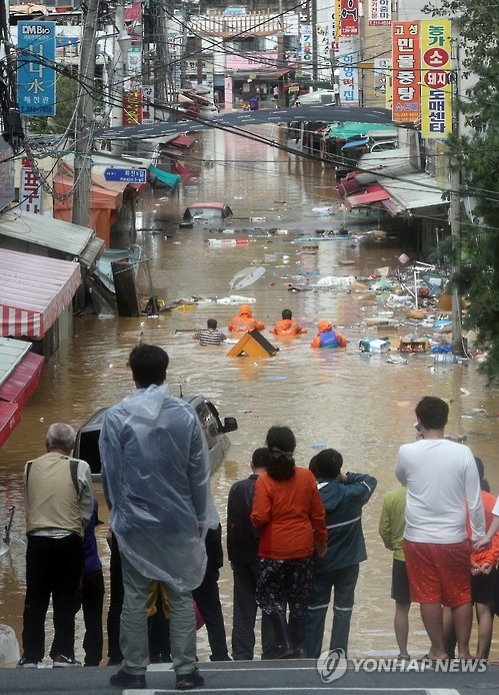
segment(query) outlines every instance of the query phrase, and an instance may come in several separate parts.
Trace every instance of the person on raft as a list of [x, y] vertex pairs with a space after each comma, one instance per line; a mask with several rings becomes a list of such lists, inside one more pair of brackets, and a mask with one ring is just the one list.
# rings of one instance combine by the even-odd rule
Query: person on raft
[[318, 323], [318, 328], [319, 332], [312, 341], [311, 346], [313, 348], [329, 348], [346, 347], [348, 342], [347, 338], [337, 331], [333, 330], [331, 323], [327, 320], [320, 320]]

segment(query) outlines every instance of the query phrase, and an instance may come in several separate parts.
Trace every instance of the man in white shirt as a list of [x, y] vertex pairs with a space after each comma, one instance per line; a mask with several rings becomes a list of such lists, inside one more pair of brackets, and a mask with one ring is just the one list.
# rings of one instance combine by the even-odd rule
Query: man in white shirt
[[468, 506], [473, 542], [484, 535], [485, 521], [478, 472], [472, 452], [468, 447], [445, 439], [444, 431], [448, 418], [449, 407], [441, 398], [426, 396], [418, 404], [415, 410], [421, 437], [418, 441], [400, 446], [395, 473], [400, 482], [407, 486], [404, 540], [404, 548], [412, 600], [420, 603], [421, 616], [431, 643], [428, 659], [446, 659], [442, 606], [450, 607], [458, 645], [458, 659], [470, 659], [469, 644], [473, 616], [471, 598], [470, 575], [470, 545], [466, 529], [466, 508]]

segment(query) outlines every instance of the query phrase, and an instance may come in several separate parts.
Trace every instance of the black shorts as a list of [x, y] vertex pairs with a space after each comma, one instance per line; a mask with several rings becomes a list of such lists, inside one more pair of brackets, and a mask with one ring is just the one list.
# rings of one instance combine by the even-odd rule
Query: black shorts
[[490, 574], [486, 575], [485, 574], [471, 575], [471, 591], [473, 603], [478, 603], [493, 606], [495, 601], [496, 584], [497, 580], [497, 569], [493, 568]]
[[391, 598], [397, 602], [406, 604], [411, 603], [409, 583], [405, 561], [394, 559], [392, 567], [392, 575]]

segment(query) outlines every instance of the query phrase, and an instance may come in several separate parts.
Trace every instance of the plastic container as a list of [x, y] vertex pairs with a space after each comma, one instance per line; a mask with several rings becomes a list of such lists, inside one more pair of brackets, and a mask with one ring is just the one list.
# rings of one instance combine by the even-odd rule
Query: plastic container
[[455, 358], [453, 354], [449, 352], [445, 353], [437, 353], [433, 355], [434, 359], [434, 365], [451, 365], [455, 363]]
[[362, 352], [371, 353], [385, 353], [390, 351], [391, 347], [390, 342], [385, 339], [370, 339], [367, 338], [359, 340], [359, 348]]
[[206, 240], [209, 245], [215, 247], [227, 247], [248, 246], [251, 240], [243, 238], [244, 239], [226, 238], [211, 238]]

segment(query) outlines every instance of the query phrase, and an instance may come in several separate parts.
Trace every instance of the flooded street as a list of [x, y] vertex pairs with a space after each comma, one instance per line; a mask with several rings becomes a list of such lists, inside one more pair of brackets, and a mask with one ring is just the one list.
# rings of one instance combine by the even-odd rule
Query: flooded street
[[[383, 298], [339, 288], [292, 292], [288, 286], [315, 282], [321, 277], [351, 274], [363, 278], [381, 266], [399, 267], [400, 248], [363, 249], [349, 240], [330, 239], [305, 245], [294, 241], [299, 236], [313, 236], [316, 230], [338, 230], [345, 221], [340, 210], [334, 217], [321, 215], [312, 209], [335, 205], [336, 198], [333, 171], [251, 140], [207, 130], [189, 154], [191, 170], [197, 166], [201, 176], [182, 187], [178, 197], [169, 201], [157, 190], [150, 209], [140, 215], [138, 241], [149, 264], [153, 292], [169, 304], [179, 298], [196, 297], [205, 300], [162, 313], [158, 317], [125, 319], [108, 316], [75, 318], [73, 339], [64, 345], [43, 372], [39, 388], [22, 412], [22, 422], [0, 450], [0, 523], [16, 505], [11, 552], [0, 558], [0, 622], [14, 627], [20, 641], [24, 592], [24, 520], [22, 472], [25, 461], [43, 453], [45, 433], [51, 421], [68, 421], [77, 429], [97, 408], [113, 404], [134, 388], [125, 361], [139, 336], [166, 349], [170, 357], [168, 380], [174, 393], [206, 395], [216, 404], [222, 416], [236, 416], [240, 428], [229, 436], [233, 444], [226, 462], [213, 478], [213, 496], [224, 526], [228, 491], [233, 482], [249, 474], [251, 451], [263, 444], [267, 429], [274, 424], [289, 424], [297, 436], [297, 463], [305, 467], [319, 448], [337, 448], [344, 456], [344, 471], [367, 472], [378, 478], [378, 487], [363, 516], [369, 559], [361, 567], [350, 639], [350, 656], [395, 655], [397, 650], [392, 628], [394, 604], [390, 598], [391, 554], [384, 549], [377, 530], [383, 495], [398, 484], [393, 473], [398, 446], [414, 438], [414, 406], [423, 395], [438, 395], [450, 403], [449, 433], [463, 438], [484, 463], [493, 494], [499, 492], [499, 462], [497, 456], [499, 391], [487, 389], [474, 364], [434, 366], [430, 354], [408, 354], [406, 364], [388, 364], [386, 355], [360, 353], [358, 339], [387, 336], [397, 344], [399, 336], [416, 329], [425, 336], [425, 328], [403, 327], [366, 328], [362, 321], [384, 309]], [[222, 331], [240, 307], [207, 300], [229, 296], [233, 275], [247, 267], [264, 266], [265, 275], [237, 293], [254, 300], [253, 314], [267, 326], [263, 333], [280, 350], [269, 358], [226, 357], [230, 346], [200, 348], [193, 339], [193, 329], [204, 327], [208, 318], [215, 317]], [[225, 234], [200, 222], [185, 230], [174, 223], [187, 205], [197, 201], [221, 201], [231, 206], [235, 216]], [[310, 345], [320, 318], [330, 319], [350, 341], [346, 351], [311, 350]], [[267, 333], [284, 308], [291, 309], [295, 318], [308, 329], [308, 334], [285, 343]], [[409, 649], [412, 656], [425, 654], [428, 646], [416, 607], [412, 608]], [[229, 646], [232, 608], [230, 567], [226, 561], [220, 582]], [[105, 541], [107, 524], [98, 527], [99, 544], [107, 583], [109, 556]], [[207, 239], [228, 240], [235, 237], [251, 240], [244, 246], [212, 246]], [[276, 127], [266, 126], [251, 131], [271, 140], [281, 137]], [[206, 659], [209, 653], [204, 629], [199, 632], [199, 659]], [[81, 613], [78, 617], [77, 658], [83, 658]], [[101, 520], [108, 521], [102, 491], [97, 487]], [[499, 631], [492, 647], [491, 657], [499, 657]], [[270, 229], [288, 230], [288, 234], [266, 234]], [[347, 258], [351, 265], [338, 265]]]

